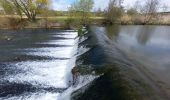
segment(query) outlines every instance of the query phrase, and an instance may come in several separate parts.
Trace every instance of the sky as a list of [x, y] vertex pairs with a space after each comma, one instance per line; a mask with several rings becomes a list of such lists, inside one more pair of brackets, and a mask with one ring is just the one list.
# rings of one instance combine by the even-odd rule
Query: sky
[[[75, 3], [75, 0], [52, 0], [52, 8], [56, 10], [58, 10], [67, 11], [70, 6], [74, 1]], [[107, 8], [109, 0], [94, 0], [94, 4], [93, 11], [94, 11], [100, 8], [103, 10], [106, 8]], [[138, 0], [124, 0], [123, 5], [124, 6], [126, 7], [124, 8], [128, 8], [132, 7], [135, 2], [136, 1]], [[160, 0], [160, 2], [162, 5], [166, 5], [166, 6], [170, 7], [170, 0]], [[143, 1], [145, 0], [140, 0]]]

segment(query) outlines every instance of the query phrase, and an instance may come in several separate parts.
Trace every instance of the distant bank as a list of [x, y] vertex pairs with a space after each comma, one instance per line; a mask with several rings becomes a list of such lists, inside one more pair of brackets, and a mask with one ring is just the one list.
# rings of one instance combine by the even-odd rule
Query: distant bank
[[[37, 17], [37, 19], [35, 22], [31, 22], [27, 21], [27, 17], [25, 15], [21, 20], [19, 16], [15, 15], [0, 15], [1, 20], [0, 21], [0, 29], [14, 29], [31, 28], [46, 28], [51, 29], [55, 28], [64, 29], [75, 28], [81, 26], [81, 20], [79, 17], [75, 17], [71, 18], [67, 16], [50, 16], [46, 18], [44, 17]], [[122, 25], [170, 25], [170, 12], [162, 12], [164, 13], [159, 13], [156, 18], [152, 19], [151, 21], [145, 22], [145, 16], [143, 15], [139, 15], [131, 16], [126, 14], [122, 16], [119, 20], [113, 23], [112, 23], [104, 17], [90, 17], [87, 22], [86, 24], [90, 24], [105, 25], [115, 24]]]

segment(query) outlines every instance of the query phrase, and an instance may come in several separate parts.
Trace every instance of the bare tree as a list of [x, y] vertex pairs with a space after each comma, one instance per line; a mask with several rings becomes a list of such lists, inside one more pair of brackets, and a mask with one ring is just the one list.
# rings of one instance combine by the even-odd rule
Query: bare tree
[[152, 19], [156, 17], [159, 6], [160, 2], [159, 4], [159, 0], [146, 0], [146, 1], [143, 7], [142, 8], [142, 12], [145, 16], [145, 20], [144, 21], [145, 23], [149, 23]]
[[135, 1], [133, 8], [134, 9], [139, 12], [141, 12], [142, 4], [141, 6], [141, 2], [142, 1], [139, 0]]

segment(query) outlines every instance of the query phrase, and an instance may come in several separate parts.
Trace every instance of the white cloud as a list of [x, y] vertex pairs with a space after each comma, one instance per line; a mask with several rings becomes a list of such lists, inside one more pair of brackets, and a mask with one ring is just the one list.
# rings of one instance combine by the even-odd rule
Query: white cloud
[[[68, 10], [68, 6], [69, 8], [71, 4], [68, 0], [52, 0], [52, 8], [56, 10], [64, 10], [64, 11]], [[93, 10], [98, 10], [96, 9], [101, 8], [103, 11], [108, 5], [109, 0], [94, 0], [94, 5]]]
[[[72, 1], [75, 1], [73, 0], [51, 0], [53, 1], [52, 6], [53, 9], [58, 10], [67, 11], [68, 9], [68, 7], [70, 7]], [[110, 0], [94, 0], [94, 5], [93, 9], [94, 11], [99, 9], [100, 8], [103, 10], [107, 8], [109, 1]], [[129, 8], [133, 6], [137, 0], [124, 0], [123, 5], [125, 8]], [[170, 2], [170, 0], [160, 0], [161, 5], [165, 5], [164, 4], [167, 6], [170, 7]], [[145, 0], [140, 0], [142, 2]], [[169, 11], [170, 11], [170, 9], [169, 7]]]
[[94, 5], [93, 10], [98, 10], [100, 7], [102, 11], [103, 10], [106, 8], [107, 8], [109, 1], [110, 0], [94, 0]]
[[[137, 1], [143, 2], [147, 0], [125, 0], [124, 0], [124, 4], [122, 4], [126, 7], [124, 8], [128, 8], [133, 7], [133, 6], [135, 3]], [[163, 8], [163, 5], [167, 5], [165, 6], [169, 7], [169, 12], [170, 10], [170, 0], [159, 0], [160, 4], [160, 11], [162, 6]]]
[[70, 6], [70, 3], [68, 1], [64, 0], [52, 0], [52, 7], [54, 10], [58, 10], [67, 11]]
[[[170, 0], [159, 0], [160, 4], [159, 7], [159, 11], [162, 11], [164, 9], [162, 8], [165, 4], [168, 8], [169, 7], [168, 9], [167, 7], [168, 12], [169, 10], [170, 12]], [[126, 8], [128, 8], [133, 7], [133, 6], [137, 0], [124, 0], [123, 6]], [[143, 2], [147, 1], [145, 0], [139, 0], [137, 1]]]

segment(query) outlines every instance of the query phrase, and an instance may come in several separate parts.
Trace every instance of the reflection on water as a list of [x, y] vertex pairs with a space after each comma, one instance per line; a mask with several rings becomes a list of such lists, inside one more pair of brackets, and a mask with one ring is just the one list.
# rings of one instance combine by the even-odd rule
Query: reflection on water
[[113, 25], [115, 26], [110, 26], [106, 27], [107, 36], [111, 39], [115, 39], [117, 37], [120, 30], [120, 26], [118, 25]]
[[[111, 40], [122, 48], [126, 49], [126, 51], [134, 50], [135, 51], [139, 53], [143, 52], [143, 54], [146, 53], [155, 56], [162, 54], [169, 54], [170, 52], [170, 30], [169, 26], [122, 26], [118, 27], [112, 26], [114, 28], [112, 28], [113, 30], [116, 29], [116, 33], [115, 31], [110, 31], [110, 27], [108, 28], [103, 28], [103, 30], [107, 32], [104, 33], [107, 33], [108, 37], [110, 37]], [[117, 29], [118, 28], [120, 29]]]
[[169, 86], [166, 87], [170, 87], [170, 72], [169, 74], [170, 68], [170, 27], [168, 26], [135, 26], [131, 25], [133, 26], [120, 26], [102, 27], [98, 27], [99, 30], [107, 35], [114, 44], [117, 45], [118, 48], [124, 52], [131, 58], [138, 61], [139, 62], [145, 66], [146, 66], [146, 70], [147, 69], [154, 74], [155, 74], [157, 81], [162, 81], [160, 82], [165, 83]]
[[71, 70], [75, 65], [75, 60], [76, 60], [75, 56], [77, 48], [77, 38], [76, 40], [77, 32], [73, 31], [63, 31], [51, 30], [47, 31], [42, 29], [43, 30], [27, 30], [19, 31], [2, 31], [0, 34], [2, 38], [0, 38], [0, 100], [53, 100], [57, 100], [62, 92], [67, 88], [69, 84], [69, 80], [71, 80]]

